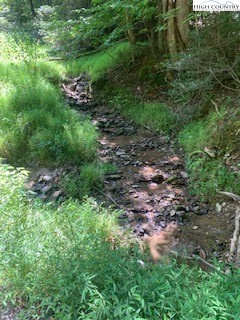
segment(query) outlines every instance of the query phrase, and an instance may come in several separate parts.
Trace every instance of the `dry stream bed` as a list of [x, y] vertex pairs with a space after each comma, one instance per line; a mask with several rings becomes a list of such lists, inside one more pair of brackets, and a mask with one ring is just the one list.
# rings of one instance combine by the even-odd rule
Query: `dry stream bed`
[[[100, 103], [92, 103], [92, 89], [86, 74], [72, 80], [62, 86], [70, 105], [84, 115], [91, 117], [93, 125], [99, 129], [100, 133], [98, 156], [101, 161], [113, 164], [117, 167], [117, 172], [106, 176], [103, 189], [100, 190], [96, 198], [107, 206], [112, 205], [122, 211], [119, 222], [123, 229], [130, 229], [131, 233], [148, 241], [152, 239], [154, 243], [162, 242], [164, 248], [163, 252], [170, 249], [178, 253], [188, 256], [192, 254], [199, 255], [205, 259], [215, 258], [225, 260], [229, 251], [230, 242], [234, 229], [235, 203], [231, 203], [228, 199], [220, 198], [218, 203], [201, 203], [194, 197], [190, 195], [188, 188], [188, 175], [186, 171], [182, 152], [176, 142], [164, 136], [151, 131], [146, 127], [136, 125], [133, 121], [123, 118], [120, 112]], [[75, 169], [70, 167], [66, 169], [49, 170], [43, 169], [34, 174], [28, 185], [43, 201], [51, 200], [64, 201], [65, 197], [59, 185], [60, 176], [70, 172]]]

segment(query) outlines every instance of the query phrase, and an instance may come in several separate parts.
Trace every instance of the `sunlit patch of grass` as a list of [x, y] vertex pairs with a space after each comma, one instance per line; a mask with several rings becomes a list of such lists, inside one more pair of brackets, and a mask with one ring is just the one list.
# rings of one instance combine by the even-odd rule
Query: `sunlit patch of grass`
[[66, 66], [66, 70], [69, 74], [73, 76], [77, 76], [83, 72], [87, 72], [91, 76], [91, 80], [94, 81], [98, 80], [106, 74], [107, 70], [115, 66], [124, 62], [128, 62], [130, 55], [130, 45], [126, 42], [121, 42], [99, 52], [84, 56], [78, 59], [72, 61], [68, 61]]
[[42, 64], [34, 71], [25, 64], [20, 64], [8, 63], [0, 65], [0, 74], [3, 79], [1, 83], [0, 112], [0, 128], [1, 132], [0, 145], [0, 156], [6, 158], [11, 162], [15, 162], [22, 163], [34, 161], [46, 165], [48, 164], [56, 166], [65, 163], [69, 163], [81, 164], [87, 161], [92, 161], [96, 155], [96, 147], [97, 133], [95, 129], [91, 124], [89, 120], [83, 118], [73, 111], [63, 102], [59, 88], [48, 81], [59, 82], [62, 76], [63, 69], [58, 66], [50, 68], [48, 73], [48, 64]]
[[146, 102], [144, 103], [136, 103], [133, 105], [128, 105], [124, 106], [123, 114], [128, 117], [135, 120], [136, 123], [138, 123], [149, 126], [151, 128], [159, 132], [163, 132], [168, 133], [171, 131], [173, 123], [175, 118], [169, 106], [163, 103], [153, 102]]

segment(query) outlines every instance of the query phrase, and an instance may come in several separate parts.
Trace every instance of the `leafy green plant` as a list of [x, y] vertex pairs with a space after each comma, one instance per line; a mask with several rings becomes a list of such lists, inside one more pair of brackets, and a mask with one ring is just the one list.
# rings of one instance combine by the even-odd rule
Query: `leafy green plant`
[[[224, 155], [229, 152], [237, 150], [238, 142], [236, 138], [237, 136], [238, 119], [236, 116], [237, 111], [226, 112], [224, 107], [217, 113], [216, 111], [211, 113], [204, 119], [189, 124], [180, 132], [179, 141], [186, 152], [188, 157], [187, 165], [190, 175], [191, 187], [192, 193], [196, 194], [204, 198], [211, 198], [215, 196], [217, 192], [223, 190], [238, 193], [240, 192], [240, 186], [238, 173], [234, 173], [225, 165]], [[212, 158], [204, 151], [206, 147], [214, 152], [214, 157]]]
[[235, 173], [230, 171], [220, 160], [209, 160], [205, 158], [207, 157], [200, 158], [192, 156], [194, 157], [188, 161], [187, 167], [190, 174], [190, 179], [191, 193], [199, 196], [204, 200], [211, 199], [216, 195], [218, 191], [227, 191], [239, 194], [240, 190], [239, 176]]

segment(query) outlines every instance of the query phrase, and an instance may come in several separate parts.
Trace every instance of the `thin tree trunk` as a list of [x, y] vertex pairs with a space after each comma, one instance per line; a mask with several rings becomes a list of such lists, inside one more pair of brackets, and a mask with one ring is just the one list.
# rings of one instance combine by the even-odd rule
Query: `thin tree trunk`
[[168, 0], [168, 4], [167, 8], [168, 12], [170, 12], [168, 20], [168, 25], [166, 38], [168, 47], [169, 53], [172, 58], [176, 55], [177, 51], [177, 41], [175, 29], [175, 23], [174, 14], [175, 13], [171, 12], [175, 7], [174, 4], [175, 6], [174, 0]]
[[166, 42], [166, 31], [164, 28], [165, 20], [164, 22], [163, 16], [167, 11], [167, 0], [158, 0], [157, 6], [158, 18], [158, 29], [157, 40], [158, 50], [161, 55], [163, 55], [167, 53]]
[[134, 45], [136, 40], [134, 32], [132, 27], [132, 23], [131, 18], [128, 12], [126, 12], [125, 15], [126, 22], [127, 28], [127, 34], [129, 42], [132, 45]]
[[33, 0], [29, 0], [30, 7], [33, 19], [34, 17], [35, 19], [36, 15], [34, 5]]

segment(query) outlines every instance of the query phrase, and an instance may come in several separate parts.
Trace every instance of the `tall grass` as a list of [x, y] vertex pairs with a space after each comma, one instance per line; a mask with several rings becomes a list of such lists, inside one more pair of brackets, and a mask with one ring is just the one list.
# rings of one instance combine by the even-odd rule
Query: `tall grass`
[[110, 47], [105, 50], [89, 55], [84, 56], [78, 59], [73, 60], [67, 62], [66, 67], [66, 71], [70, 74], [74, 76], [78, 76], [81, 72], [87, 72], [91, 76], [91, 80], [94, 81], [101, 79], [106, 74], [107, 70], [113, 67], [125, 62], [127, 63], [130, 59], [131, 53], [129, 44], [126, 42], [121, 42]]
[[[44, 165], [57, 166], [66, 163], [82, 164], [89, 161], [91, 162], [96, 156], [96, 146], [97, 133], [88, 119], [84, 119], [78, 114], [70, 109], [64, 102], [59, 89], [56, 85], [65, 77], [65, 71], [64, 67], [58, 64], [48, 63], [38, 60], [30, 61], [22, 59], [11, 60], [11, 55], [9, 61], [0, 62], [0, 76], [2, 80], [0, 88], [0, 156], [5, 158], [12, 163], [26, 164], [37, 163]], [[16, 53], [10, 46], [10, 48], [14, 58]], [[9, 44], [5, 42], [5, 50]]]
[[[240, 318], [240, 301], [237, 284], [240, 280], [240, 270], [235, 270], [233, 274], [225, 275], [218, 273], [208, 274], [196, 268], [191, 269], [184, 265], [180, 267], [173, 262], [169, 265], [151, 264], [136, 246], [122, 246], [114, 212], [110, 214], [104, 209], [96, 205], [94, 201], [89, 199], [82, 204], [70, 201], [57, 208], [31, 200], [23, 189], [23, 184], [26, 174], [23, 170], [19, 170], [0, 164], [0, 283], [1, 287], [0, 300], [3, 304], [10, 300], [22, 305], [22, 319], [84, 319], [104, 320], [125, 319], [159, 320], [172, 319], [181, 320], [218, 319], [227, 320]], [[144, 269], [138, 262], [141, 258], [145, 263]]]

